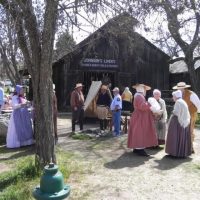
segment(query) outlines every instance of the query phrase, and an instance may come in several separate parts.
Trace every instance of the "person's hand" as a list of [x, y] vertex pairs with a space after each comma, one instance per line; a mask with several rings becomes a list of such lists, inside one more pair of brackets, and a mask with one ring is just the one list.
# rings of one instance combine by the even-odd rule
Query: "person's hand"
[[154, 118], [155, 120], [159, 120], [161, 118], [161, 114], [157, 113], [153, 113]]
[[24, 108], [28, 105], [26, 103], [22, 103], [21, 106], [23, 108]]
[[74, 111], [78, 111], [76, 110], [78, 109], [75, 105], [74, 110]]

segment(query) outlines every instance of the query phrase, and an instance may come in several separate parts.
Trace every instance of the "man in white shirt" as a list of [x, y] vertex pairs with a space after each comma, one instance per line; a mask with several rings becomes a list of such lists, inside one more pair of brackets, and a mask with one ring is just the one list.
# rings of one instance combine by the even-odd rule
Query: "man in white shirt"
[[122, 101], [121, 97], [119, 93], [119, 88], [115, 87], [113, 90], [114, 98], [111, 104], [110, 108], [112, 112], [112, 116], [114, 128], [114, 134], [115, 136], [119, 136], [120, 134], [121, 113], [122, 105]]
[[182, 91], [183, 97], [183, 98], [186, 102], [188, 106], [191, 117], [191, 130], [192, 146], [192, 153], [194, 153], [193, 145], [195, 134], [194, 136], [194, 131], [195, 123], [197, 119], [197, 112], [200, 112], [200, 100], [196, 93], [193, 92], [193, 91], [186, 89], [192, 86], [188, 85], [184, 82], [180, 82], [175, 86], [174, 85], [173, 89], [178, 89]]

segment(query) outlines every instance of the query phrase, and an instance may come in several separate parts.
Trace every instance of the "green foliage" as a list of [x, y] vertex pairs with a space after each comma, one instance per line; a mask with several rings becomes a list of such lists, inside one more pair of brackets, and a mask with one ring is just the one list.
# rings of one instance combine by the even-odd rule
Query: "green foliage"
[[76, 44], [72, 36], [67, 32], [66, 32], [64, 33], [63, 33], [59, 36], [57, 41], [56, 44], [56, 50], [54, 52], [54, 60], [57, 60], [61, 58], [68, 53], [72, 51]]
[[196, 123], [198, 125], [200, 125], [200, 113], [198, 113], [198, 117]]

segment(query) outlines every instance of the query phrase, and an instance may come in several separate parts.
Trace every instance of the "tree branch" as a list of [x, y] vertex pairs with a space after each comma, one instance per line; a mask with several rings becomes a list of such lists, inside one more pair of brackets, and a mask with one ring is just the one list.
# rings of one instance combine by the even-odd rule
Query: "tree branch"
[[185, 42], [181, 37], [179, 31], [180, 28], [178, 19], [176, 10], [172, 8], [172, 6], [169, 0], [164, 0], [164, 2], [162, 4], [163, 9], [164, 9], [167, 15], [168, 23], [168, 28], [175, 41], [180, 45], [183, 50], [183, 51], [187, 51], [187, 50], [189, 47], [188, 43]]
[[196, 4], [195, 6], [195, 2], [194, 0], [190, 0], [191, 4], [191, 6], [195, 14], [196, 18], [196, 27], [194, 35], [191, 43], [190, 47], [194, 52], [194, 50], [200, 41], [200, 38], [197, 37], [199, 37], [200, 27], [200, 15], [197, 11]]
[[1, 0], [1, 2], [0, 2], [5, 9], [10, 13], [15, 23], [18, 40], [20, 47], [24, 56], [24, 59], [27, 66], [30, 72], [32, 72], [32, 65], [33, 67], [31, 60], [31, 55], [29, 51], [24, 30], [22, 15], [20, 11], [16, 8], [16, 4], [12, 2], [8, 2], [7, 0]]

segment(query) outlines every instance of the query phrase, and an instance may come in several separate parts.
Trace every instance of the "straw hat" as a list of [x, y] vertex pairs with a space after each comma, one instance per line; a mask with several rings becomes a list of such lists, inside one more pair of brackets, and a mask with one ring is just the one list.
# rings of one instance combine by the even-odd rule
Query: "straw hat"
[[139, 87], [142, 87], [146, 90], [150, 90], [151, 88], [151, 87], [144, 84], [138, 84], [131, 86], [135, 89]]
[[181, 82], [177, 83], [177, 85], [172, 88], [174, 89], [182, 89], [191, 87], [191, 85], [188, 85], [184, 82]]
[[77, 83], [75, 89], [81, 87], [83, 87], [82, 83]]
[[102, 84], [101, 89], [107, 90], [109, 88], [105, 85], [103, 85]]

